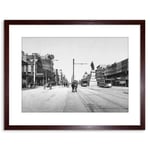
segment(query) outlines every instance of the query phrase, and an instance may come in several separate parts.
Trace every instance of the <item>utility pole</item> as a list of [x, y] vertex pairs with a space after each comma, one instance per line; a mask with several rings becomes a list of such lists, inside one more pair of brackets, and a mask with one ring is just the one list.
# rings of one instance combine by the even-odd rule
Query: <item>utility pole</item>
[[33, 80], [34, 86], [36, 83], [36, 63], [38, 59], [35, 58], [35, 56], [34, 54], [33, 61]]
[[33, 63], [34, 71], [34, 86], [35, 84], [36, 72], [36, 67], [35, 56], [34, 58], [34, 62], [33, 60], [34, 65]]
[[73, 75], [72, 80], [74, 80], [74, 71], [75, 59], [73, 57]]
[[73, 57], [73, 73], [72, 80], [76, 79], [75, 78], [75, 74], [74, 72], [75, 68], [75, 65], [87, 65], [89, 63], [75, 63], [75, 59]]

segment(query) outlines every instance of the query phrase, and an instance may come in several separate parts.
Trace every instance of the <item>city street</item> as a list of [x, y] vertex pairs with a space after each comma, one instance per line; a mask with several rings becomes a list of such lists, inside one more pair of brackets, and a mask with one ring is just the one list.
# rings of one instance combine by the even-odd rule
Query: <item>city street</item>
[[47, 88], [47, 89], [42, 88], [44, 87], [38, 87], [34, 89], [27, 89], [22, 91], [22, 111], [25, 112], [128, 112], [128, 88], [126, 87], [122, 87], [102, 88], [94, 86], [84, 87], [78, 86], [78, 91], [76, 92], [72, 92], [71, 87], [67, 88], [68, 87], [56, 86], [51, 89], [51, 90]]

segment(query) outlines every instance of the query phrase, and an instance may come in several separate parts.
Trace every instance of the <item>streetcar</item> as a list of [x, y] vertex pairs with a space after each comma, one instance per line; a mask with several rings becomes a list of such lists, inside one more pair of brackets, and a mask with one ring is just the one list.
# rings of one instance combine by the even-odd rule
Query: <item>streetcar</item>
[[86, 87], [89, 86], [89, 81], [85, 79], [82, 79], [80, 83], [82, 87]]
[[106, 88], [111, 88], [112, 86], [112, 80], [110, 79], [100, 79], [98, 82], [98, 86]]

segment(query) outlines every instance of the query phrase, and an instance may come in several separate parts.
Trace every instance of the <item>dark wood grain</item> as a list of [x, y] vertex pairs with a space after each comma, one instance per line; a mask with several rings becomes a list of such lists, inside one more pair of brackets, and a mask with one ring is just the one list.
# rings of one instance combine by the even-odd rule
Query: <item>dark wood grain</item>
[[[5, 20], [4, 23], [4, 129], [7, 130], [144, 130], [145, 128], [145, 20]], [[140, 103], [141, 101], [140, 110], [140, 125], [129, 125], [131, 126], [125, 125], [120, 126], [116, 125], [112, 125], [108, 126], [108, 125], [104, 126], [100, 125], [52, 125], [13, 125], [9, 125], [9, 25], [140, 25]]]
[[9, 22], [6, 22], [5, 20], [4, 25], [4, 128], [7, 129], [9, 128]]
[[141, 85], [140, 90], [140, 94], [141, 106], [140, 110], [141, 108], [140, 112], [141, 110], [140, 115], [141, 115], [140, 118], [141, 126], [144, 130], [145, 128], [145, 21], [143, 21], [140, 25], [140, 35], [141, 33], [140, 43], [141, 47], [140, 45], [140, 54], [141, 52], [140, 61], [140, 85], [141, 83], [140, 87]]

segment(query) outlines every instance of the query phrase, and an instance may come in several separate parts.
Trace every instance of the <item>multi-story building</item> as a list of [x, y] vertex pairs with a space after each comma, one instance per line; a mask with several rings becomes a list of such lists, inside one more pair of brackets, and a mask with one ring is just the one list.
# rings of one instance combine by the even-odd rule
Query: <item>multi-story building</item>
[[34, 53], [31, 55], [25, 54], [23, 51], [22, 54], [22, 88], [29, 87], [37, 85], [42, 85], [46, 83], [51, 80], [55, 80], [54, 77], [55, 73], [53, 71], [53, 62], [54, 56], [52, 55], [48, 55], [42, 56], [38, 55], [40, 54]]
[[48, 54], [44, 56], [41, 56], [42, 68], [43, 76], [43, 80], [44, 84], [48, 82], [55, 82], [55, 74], [53, 66], [54, 64], [53, 63], [54, 55], [50, 55]]
[[103, 75], [103, 78], [107, 79], [111, 79], [112, 80], [112, 84], [116, 86], [128, 86], [128, 59], [125, 59], [125, 60], [115, 63], [114, 63], [110, 65], [108, 65], [104, 68], [100, 66], [98, 66], [96, 71], [96, 75], [97, 83], [99, 79], [102, 78]]
[[28, 73], [28, 61], [27, 56], [22, 50], [22, 86], [23, 88], [27, 87], [27, 83]]

